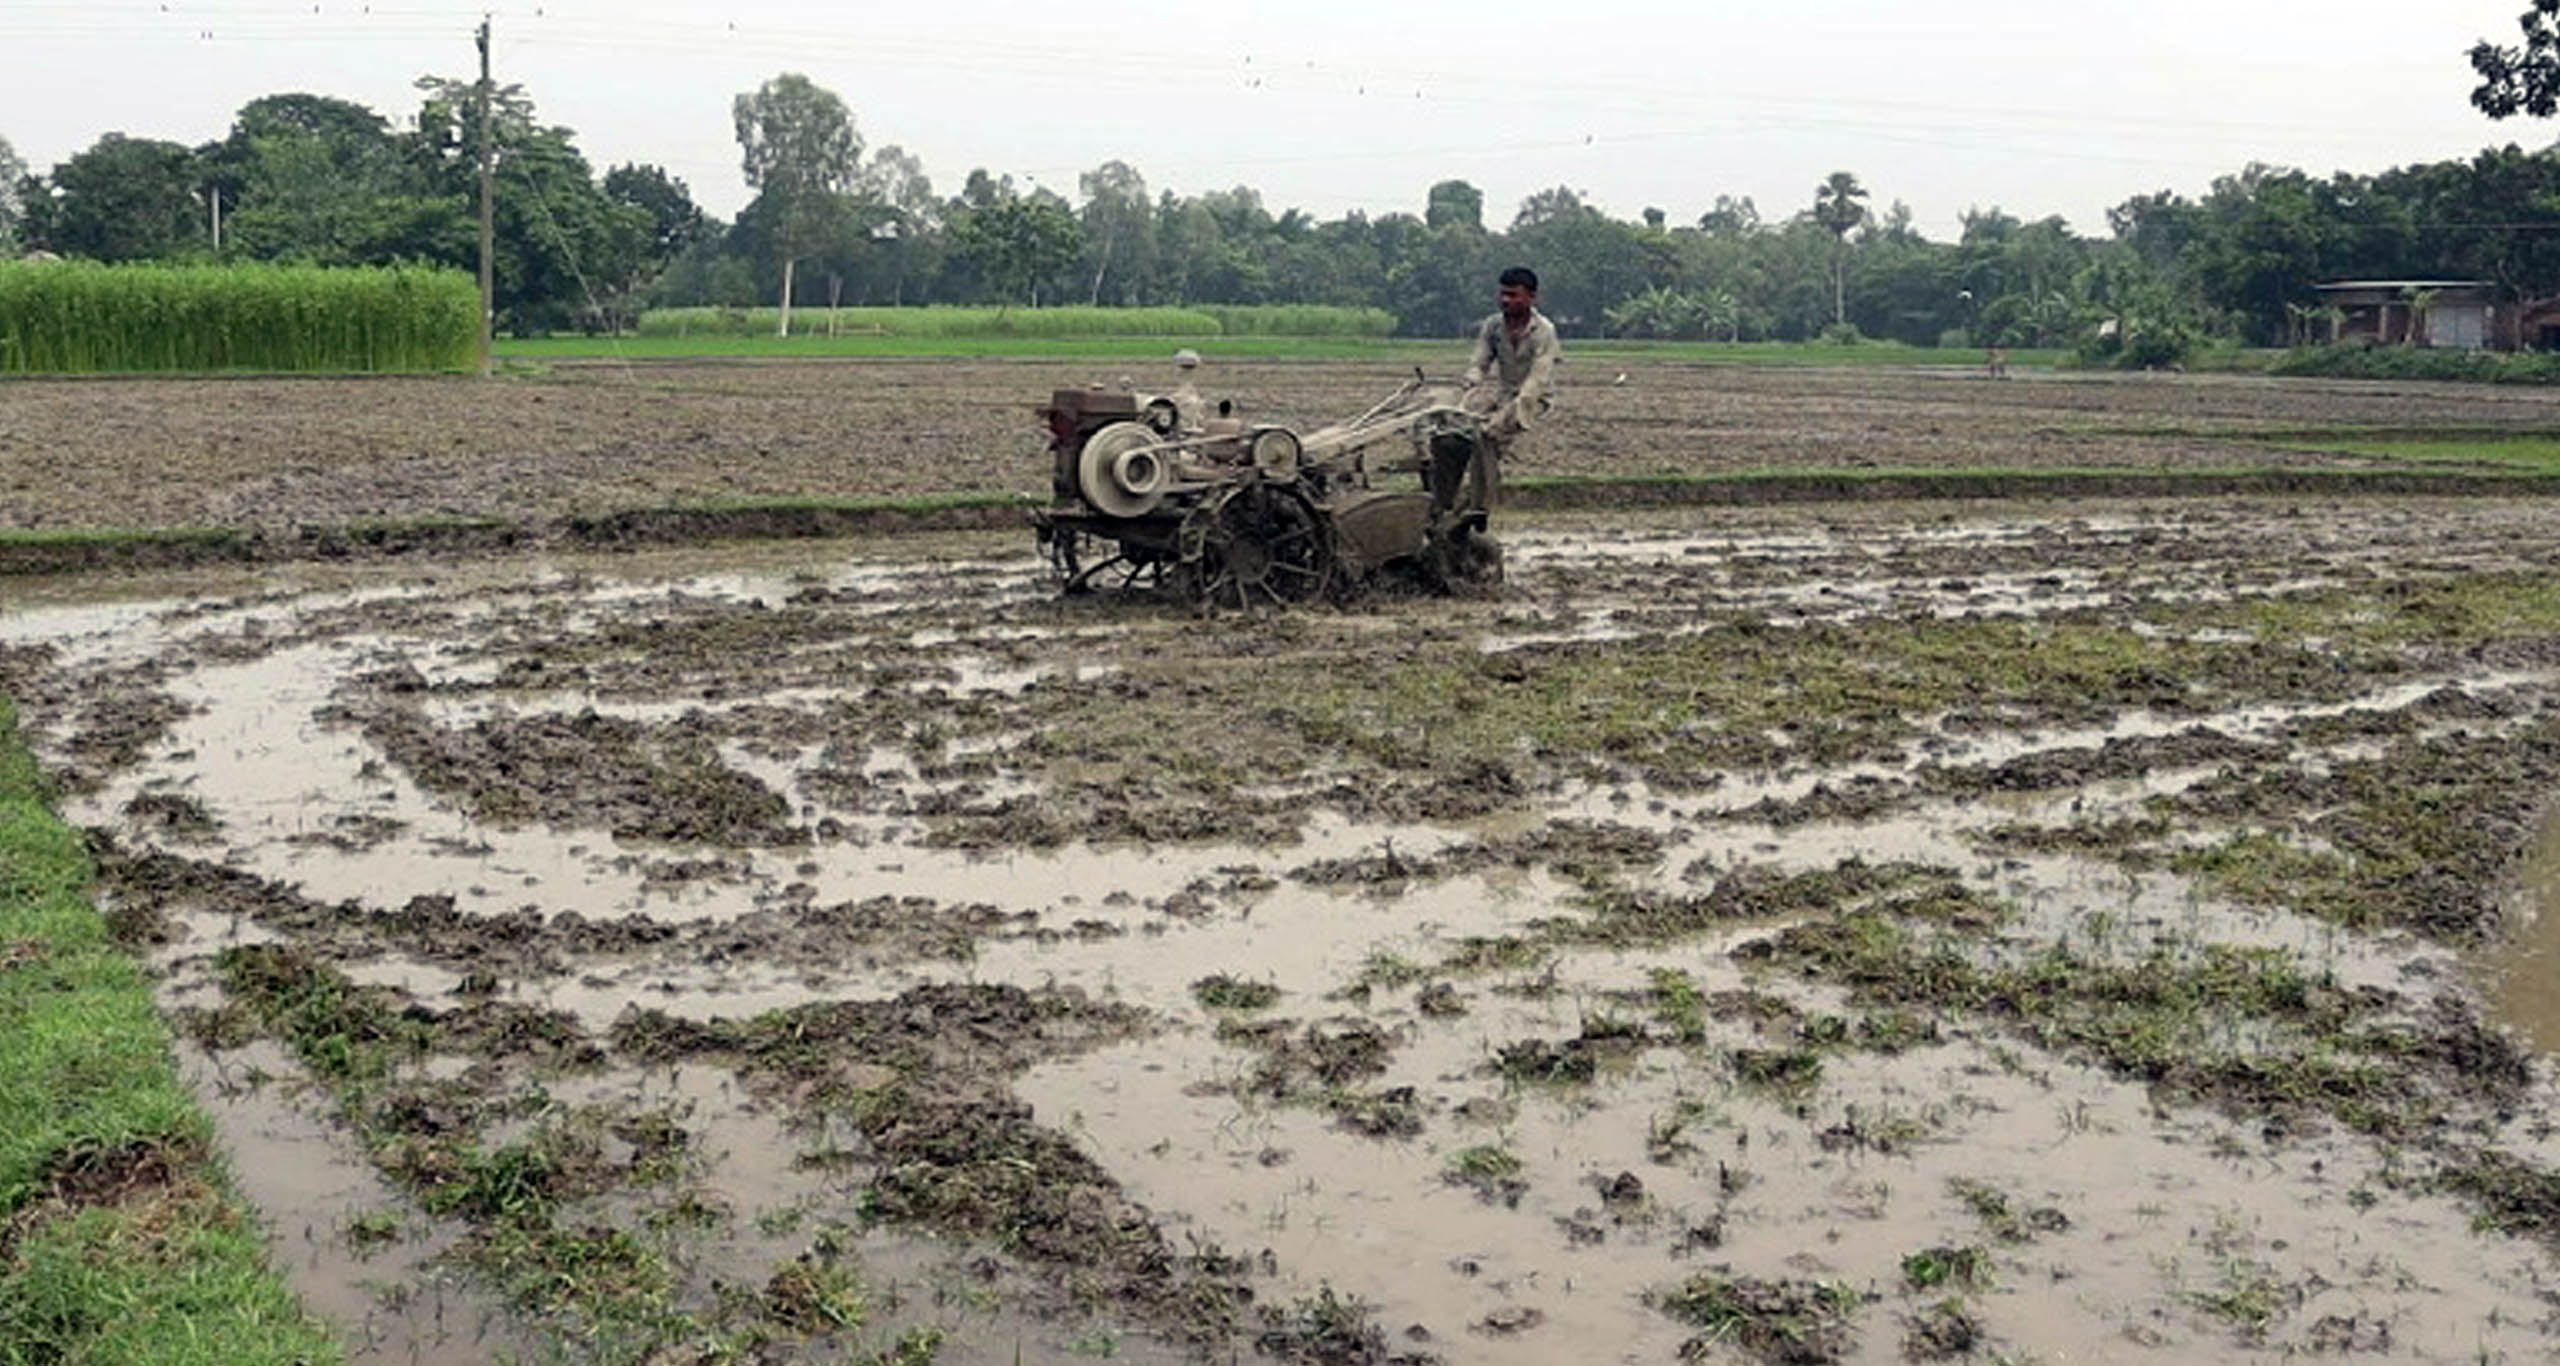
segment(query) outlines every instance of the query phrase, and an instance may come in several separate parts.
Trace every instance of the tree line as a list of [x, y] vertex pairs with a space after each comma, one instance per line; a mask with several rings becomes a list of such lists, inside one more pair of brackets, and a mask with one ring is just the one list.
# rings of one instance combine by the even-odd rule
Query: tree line
[[[2481, 279], [2512, 300], [2560, 295], [2560, 151], [2494, 147], [2473, 158], [2326, 176], [2256, 164], [2216, 180], [2204, 194], [2138, 193], [2108, 212], [2105, 235], [2080, 234], [2059, 216], [2026, 221], [1992, 206], [1965, 212], [1955, 241], [1929, 240], [1901, 201], [1879, 206], [1856, 174], [1841, 170], [1766, 215], [1750, 198], [1716, 194], [1694, 217], [1648, 207], [1634, 220], [1612, 217], [1564, 185], [1532, 194], [1503, 222], [1491, 218], [1481, 189], [1455, 178], [1422, 187], [1419, 211], [1318, 218], [1241, 186], [1187, 195], [1151, 187], [1138, 167], [1112, 159], [1079, 176], [1075, 197], [978, 168], [946, 195], [909, 151], [867, 143], [845, 101], [802, 76], [780, 75], [734, 101], [741, 168], [754, 197], [732, 222], [704, 213], [683, 181], [650, 164], [594, 170], [569, 128], [544, 123], [521, 87], [494, 92], [498, 308], [501, 325], [519, 332], [622, 327], [645, 307], [867, 304], [1313, 304], [1386, 309], [1407, 335], [1450, 336], [1484, 312], [1490, 277], [1504, 264], [1532, 263], [1547, 281], [1542, 306], [1569, 334], [1740, 341], [1881, 338], [1919, 345], [2075, 346], [2130, 363], [2160, 363], [2209, 338], [2278, 346], [2327, 335], [2315, 283], [2340, 278]], [[0, 139], [0, 250], [114, 261], [254, 260], [332, 265], [475, 262], [479, 124], [473, 83], [429, 76], [405, 123], [344, 99], [300, 93], [265, 96], [240, 108], [225, 138], [200, 146], [111, 133], [46, 173], [33, 174]]]

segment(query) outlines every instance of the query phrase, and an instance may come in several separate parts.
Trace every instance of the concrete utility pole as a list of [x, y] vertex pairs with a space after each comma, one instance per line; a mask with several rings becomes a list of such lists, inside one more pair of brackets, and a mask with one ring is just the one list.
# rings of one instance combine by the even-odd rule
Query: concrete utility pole
[[486, 14], [476, 33], [480, 64], [480, 79], [478, 87], [479, 152], [478, 165], [479, 210], [479, 278], [481, 309], [479, 348], [479, 372], [484, 379], [491, 374], [494, 315], [494, 212], [493, 189], [494, 140], [492, 127], [491, 20]]

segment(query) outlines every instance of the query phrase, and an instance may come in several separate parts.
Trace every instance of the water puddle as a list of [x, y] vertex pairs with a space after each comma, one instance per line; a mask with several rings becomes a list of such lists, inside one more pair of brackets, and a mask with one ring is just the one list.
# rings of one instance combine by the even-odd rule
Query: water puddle
[[311, 1108], [287, 1080], [298, 1071], [276, 1046], [260, 1042], [217, 1056], [182, 1042], [177, 1051], [180, 1072], [215, 1123], [234, 1186], [268, 1221], [276, 1262], [307, 1309], [339, 1327], [351, 1362], [366, 1366], [473, 1366], [527, 1351], [531, 1342], [512, 1334], [492, 1304], [436, 1261], [451, 1245], [450, 1236], [405, 1213], [406, 1199], [367, 1164], [350, 1155], [345, 1135]]
[[2507, 944], [2496, 950], [2484, 966], [2500, 1018], [2527, 1036], [2544, 1054], [2560, 1053], [2560, 805], [2555, 805], [2545, 816], [2519, 876], [2511, 922], [2515, 926]]

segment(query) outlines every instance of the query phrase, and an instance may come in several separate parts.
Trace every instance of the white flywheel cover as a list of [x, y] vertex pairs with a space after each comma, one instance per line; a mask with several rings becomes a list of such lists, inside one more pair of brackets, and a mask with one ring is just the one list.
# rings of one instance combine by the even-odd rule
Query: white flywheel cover
[[[1087, 502], [1099, 511], [1115, 517], [1138, 517], [1154, 510], [1164, 493], [1164, 467], [1162, 459], [1123, 461], [1133, 451], [1160, 443], [1161, 437], [1138, 422], [1121, 422], [1105, 427], [1088, 438], [1078, 462], [1079, 487]], [[1133, 489], [1121, 482], [1124, 462], [1130, 475], [1141, 475], [1150, 468], [1156, 472], [1150, 488]]]

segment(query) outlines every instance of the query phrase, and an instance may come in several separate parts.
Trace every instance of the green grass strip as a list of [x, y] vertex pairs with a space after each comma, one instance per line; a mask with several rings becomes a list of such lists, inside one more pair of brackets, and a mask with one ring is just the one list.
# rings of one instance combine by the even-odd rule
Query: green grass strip
[[[822, 313], [800, 312], [797, 325], [820, 334], [790, 337], [719, 335], [604, 337], [564, 336], [500, 340], [495, 350], [501, 358], [514, 361], [732, 359], [1169, 359], [1174, 349], [1189, 346], [1214, 363], [1223, 360], [1347, 360], [1395, 362], [1454, 372], [1466, 363], [1467, 340], [1328, 336], [999, 335], [862, 333], [825, 337]], [[1574, 340], [1566, 343], [1566, 364], [1585, 374], [1598, 362], [1652, 362], [1774, 368], [1980, 368], [1984, 358], [1980, 351], [1872, 345], [1614, 341]], [[2057, 351], [2012, 352], [2013, 369], [2050, 368], [2064, 353]]]
[[141, 968], [109, 941], [103, 918], [87, 897], [93, 871], [80, 838], [48, 808], [42, 776], [17, 735], [15, 706], [0, 697], [0, 1117], [0, 1364], [334, 1363], [343, 1355], [329, 1331], [305, 1315], [267, 1260], [262, 1228], [227, 1187], [210, 1122], [175, 1073], [169, 1042]]
[[2300, 448], [2397, 460], [2426, 465], [2461, 465], [2484, 466], [2545, 475], [2560, 474], [2560, 436], [2534, 435], [2403, 439], [2373, 438], [2338, 440], [2316, 438], [2298, 443]]

